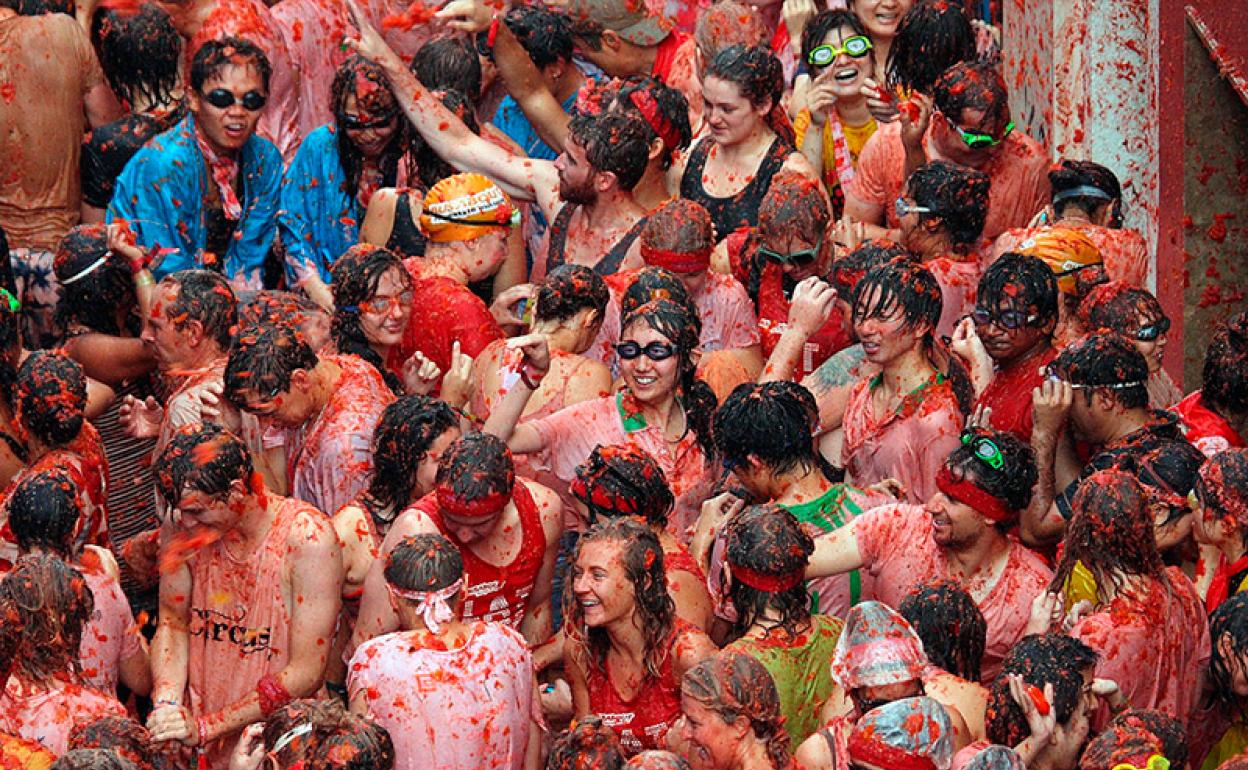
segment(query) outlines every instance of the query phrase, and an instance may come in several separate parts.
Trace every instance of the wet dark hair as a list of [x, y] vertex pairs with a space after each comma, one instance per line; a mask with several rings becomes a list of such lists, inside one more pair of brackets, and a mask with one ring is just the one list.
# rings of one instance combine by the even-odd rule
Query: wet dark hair
[[[11, 408], [14, 404], [13, 387], [17, 377], [17, 366], [9, 359], [9, 354], [20, 355], [21, 345], [21, 325], [23, 316], [19, 313], [6, 312], [0, 308], [0, 398]], [[25, 461], [24, 450], [11, 442], [5, 442], [13, 444], [10, 449], [16, 451], [19, 457]]]
[[767, 120], [769, 127], [789, 145], [794, 144], [794, 135], [792, 127], [784, 116], [781, 101], [785, 87], [783, 68], [776, 56], [765, 46], [734, 45], [720, 51], [708, 65], [703, 80], [713, 77], [735, 84], [744, 98], [755, 108], [770, 104]]
[[781, 171], [774, 176], [758, 208], [758, 224], [743, 248], [743, 260], [749, 267], [746, 288], [757, 309], [761, 279], [768, 260], [757, 250], [763, 239], [770, 235], [797, 237], [813, 245], [822, 237], [824, 253], [833, 249], [832, 239], [828, 230], [832, 223], [832, 214], [819, 182], [795, 172]]
[[[1234, 671], [1239, 664], [1234, 660], [1248, 657], [1248, 593], [1243, 592], [1230, 595], [1210, 616], [1211, 657], [1209, 663], [1209, 675], [1211, 680], [1213, 701], [1222, 707], [1225, 713], [1236, 715], [1240, 719], [1248, 716], [1248, 699], [1237, 696], [1233, 687]], [[1220, 640], [1226, 637], [1232, 650], [1229, 657], [1221, 650]]]
[[996, 66], [988, 62], [959, 62], [943, 72], [931, 87], [935, 109], [955, 123], [961, 120], [963, 111], [970, 109], [984, 112], [987, 119], [1002, 126], [1008, 121], [1009, 112], [1008, 95], [1004, 81]]
[[662, 469], [648, 453], [630, 444], [595, 447], [587, 459], [574, 470], [577, 481], [572, 484], [570, 491], [575, 498], [587, 507], [589, 523], [593, 526], [599, 518], [608, 519], [626, 515], [637, 515], [652, 527], [665, 527], [675, 503], [675, 498]]
[[19, 556], [12, 570], [0, 582], [0, 603], [12, 603], [21, 615], [21, 644], [14, 663], [15, 673], [31, 684], [45, 684], [58, 674], [68, 673], [76, 680], [81, 674], [79, 649], [82, 632], [94, 612], [94, 597], [82, 574], [56, 555], [45, 553], [32, 553]]
[[986, 643], [986, 621], [970, 594], [955, 581], [943, 580], [919, 585], [899, 605], [898, 610], [919, 637], [929, 661], [934, 665], [967, 681], [980, 682], [982, 660]]
[[724, 650], [704, 660], [684, 674], [681, 685], [682, 696], [687, 696], [716, 712], [725, 723], [733, 723], [739, 718], [745, 718], [749, 722], [753, 735], [764, 744], [768, 758], [774, 768], [790, 768], [790, 743], [788, 734], [783, 727], [779, 696], [773, 680], [765, 667], [750, 655], [730, 650]]
[[1132, 708], [1117, 715], [1111, 721], [1107, 729], [1121, 728], [1148, 731], [1161, 741], [1164, 756], [1170, 761], [1172, 767], [1177, 769], [1186, 767], [1189, 752], [1187, 731], [1182, 722], [1173, 716], [1154, 709], [1140, 709]]
[[843, 27], [851, 28], [854, 36], [862, 36], [870, 39], [870, 35], [856, 14], [846, 10], [822, 10], [808, 21], [802, 33], [800, 61], [810, 70], [812, 78], [826, 68], [809, 63], [811, 52], [816, 48], [822, 45], [829, 34]]
[[466, 434], [449, 446], [441, 457], [436, 476], [436, 485], [448, 487], [460, 499], [470, 502], [482, 499], [493, 494], [511, 495], [515, 480], [514, 462], [505, 442], [490, 434], [477, 432]]
[[168, 304], [163, 315], [178, 329], [183, 330], [192, 321], [200, 322], [207, 337], [216, 341], [223, 350], [229, 348], [238, 323], [237, 299], [227, 279], [218, 272], [194, 269], [175, 272], [165, 277], [161, 282], [177, 288], [178, 292], [176, 299]]
[[589, 267], [566, 263], [549, 271], [537, 290], [534, 319], [544, 321], [564, 321], [570, 319], [583, 309], [597, 310], [599, 321], [603, 320], [609, 299], [609, 292], [604, 279]]
[[395, 394], [403, 394], [404, 388], [402, 380], [388, 369], [380, 354], [371, 347], [360, 322], [360, 304], [371, 300], [376, 294], [380, 280], [388, 273], [397, 270], [401, 281], [410, 288], [411, 279], [400, 258], [384, 247], [363, 243], [351, 247], [331, 265], [332, 282], [331, 286], [335, 308], [331, 326], [331, 335], [338, 353], [357, 356], [372, 365]]
[[38, 350], [30, 354], [19, 368], [14, 388], [14, 399], [20, 421], [33, 437], [45, 444], [54, 447], [64, 446], [77, 437], [85, 422], [85, 409], [87, 401], [86, 377], [80, 364], [61, 351]]
[[157, 767], [165, 768], [167, 763], [162, 755], [159, 762], [154, 761], [159, 754], [153, 750], [150, 732], [141, 724], [130, 717], [106, 716], [91, 722], [78, 723], [71, 729], [68, 739], [68, 750], [99, 749], [113, 751], [131, 762], [140, 770]]
[[1000, 501], [1011, 512], [1021, 512], [1027, 508], [1032, 498], [1032, 490], [1038, 479], [1036, 455], [1032, 447], [1011, 433], [982, 428], [968, 428], [963, 433], [964, 437], [984, 438], [992, 441], [1001, 453], [1003, 464], [1000, 469], [992, 468], [977, 457], [974, 443], [962, 443], [951, 452], [945, 464], [957, 479], [968, 479], [981, 489]]
[[[458, 173], [457, 169], [443, 159], [427, 142], [416, 135], [413, 138], [413, 155], [420, 184], [427, 190], [443, 179]], [[470, 97], [456, 89], [432, 90], [433, 95], [437, 97], [448, 110], [457, 116], [472, 133], [479, 135], [480, 131], [475, 112], [475, 106]]]
[[1225, 416], [1238, 416], [1248, 414], [1248, 311], [1241, 311], [1216, 328], [1206, 352], [1202, 372], [1201, 402], [1212, 410]]
[[[1090, 404], [1093, 390], [1108, 394], [1126, 409], [1142, 409], [1148, 406], [1148, 395], [1146, 387], [1149, 371], [1146, 359], [1128, 340], [1113, 332], [1104, 331], [1093, 333], [1071, 343], [1059, 353], [1053, 364], [1053, 369], [1072, 384], [1087, 386], [1084, 390], [1084, 397]], [[1120, 387], [1131, 382], [1131, 387]]]
[[656, 299], [623, 314], [620, 327], [622, 335], [634, 323], [643, 322], [663, 336], [677, 349], [680, 366], [678, 390], [686, 416], [687, 425], [693, 432], [709, 462], [716, 454], [711, 422], [718, 403], [710, 386], [696, 376], [696, 366], [691, 354], [700, 345], [701, 322], [696, 312], [691, 307], [665, 299]]
[[299, 329], [315, 317], [329, 317], [328, 313], [304, 294], [281, 290], [271, 290], [267, 289], [256, 292], [248, 299], [242, 302], [238, 308], [238, 323], [240, 327], [267, 324], [283, 324], [295, 329]]
[[[646, 525], [631, 516], [604, 520], [587, 531], [578, 541], [572, 561], [574, 576], [576, 563], [582, 550], [588, 545], [598, 542], [619, 542], [625, 544], [620, 560], [627, 578], [633, 584], [635, 608], [645, 644], [644, 667], [648, 676], [657, 678], [667, 655], [675, 654], [669, 639], [675, 622], [675, 609], [666, 584], [663, 550], [656, 534]], [[572, 576], [564, 582], [563, 613], [567, 638], [575, 644], [575, 654], [584, 670], [605, 670], [606, 658], [611, 643], [606, 628], [590, 628], [584, 625], [584, 611], [574, 593]]]
[[290, 702], [280, 707], [266, 719], [262, 735], [265, 751], [273, 752], [277, 743], [293, 729], [306, 723], [313, 727], [310, 732], [291, 741], [277, 753], [278, 766], [293, 767], [300, 763], [307, 770], [392, 770], [395, 763], [395, 750], [389, 733], [385, 728], [368, 718], [349, 713], [340, 701], [331, 698], [323, 700], [303, 699]]
[[24, 618], [17, 604], [0, 591], [0, 673], [7, 682], [21, 646], [24, 629]]
[[1121, 204], [1122, 192], [1120, 183], [1115, 174], [1105, 166], [1090, 161], [1062, 159], [1047, 173], [1054, 199], [1064, 192], [1080, 187], [1090, 187], [1095, 188], [1107, 194], [1110, 200], [1094, 196], [1077, 196], [1067, 197], [1053, 203], [1054, 212], [1058, 218], [1062, 217], [1067, 209], [1073, 206], [1090, 215], [1102, 206], [1109, 204], [1114, 206], [1113, 227], [1121, 227]]
[[1135, 464], [1135, 475], [1147, 496], [1155, 494], [1151, 490], [1159, 490], [1168, 495], [1185, 499], [1194, 489], [1199, 476], [1199, 471], [1206, 459], [1201, 451], [1186, 441], [1169, 441], [1144, 455]]
[[373, 433], [373, 471], [366, 494], [360, 497], [360, 504], [380, 526], [386, 527], [403, 508], [414, 501], [416, 469], [436, 440], [458, 426], [458, 415], [443, 401], [419, 395], [401, 396], [382, 411]]
[[689, 147], [693, 133], [689, 118], [689, 104], [685, 96], [679, 91], [652, 77], [633, 77], [621, 82], [615, 92], [615, 98], [608, 111], [631, 115], [640, 118], [645, 130], [648, 144], [656, 139], [662, 139], [634, 102], [634, 94], [649, 93], [656, 103], [660, 117], [671, 125], [678, 137], [676, 146], [669, 146], [664, 141], [664, 149], [660, 156], [660, 168], [665, 170], [670, 167], [677, 152]]
[[806, 388], [795, 382], [786, 380], [763, 383], [744, 383], [736, 387], [715, 413], [713, 423], [716, 447], [727, 466], [744, 466], [752, 455], [773, 474], [785, 474], [799, 468], [807, 470], [817, 468], [830, 478], [831, 470], [815, 448], [814, 429], [818, 422], [818, 409], [814, 398]]
[[88, 748], [71, 750], [62, 755], [53, 763], [49, 766], [48, 770], [140, 770], [137, 765], [114, 750], [99, 748]]
[[21, 480], [12, 491], [7, 501], [8, 523], [19, 549], [24, 552], [36, 547], [51, 551], [67, 559], [71, 554], [73, 536], [81, 514], [74, 485], [71, 479], [60, 470], [49, 470], [30, 475]]
[[1073, 515], [1068, 525], [1062, 557], [1055, 570], [1050, 590], [1060, 592], [1064, 589], [1078, 562], [1095, 578], [1098, 605], [1106, 603], [1113, 592], [1121, 591], [1128, 576], [1145, 576], [1155, 578], [1168, 586], [1164, 573], [1165, 568], [1156, 544], [1152, 517], [1147, 514], [1145, 494], [1134, 476], [1121, 470], [1107, 469], [1092, 474], [1082, 481], [1072, 502]]
[[1079, 640], [1062, 634], [1048, 633], [1025, 636], [1011, 648], [1003, 664], [1002, 673], [989, 685], [985, 724], [988, 741], [1013, 747], [1030, 735], [1026, 717], [1010, 695], [1008, 675], [1019, 674], [1025, 683], [1043, 689], [1046, 684], [1052, 684], [1054, 696], [1051, 706], [1059, 724], [1067, 724], [1082, 697], [1085, 670], [1096, 665], [1099, 656], [1096, 651]]
[[1148, 320], [1143, 323], [1152, 324], [1168, 318], [1158, 299], [1145, 289], [1134, 287], [1121, 281], [1110, 281], [1098, 286], [1089, 293], [1080, 308], [1079, 314], [1085, 328], [1090, 330], [1109, 329], [1130, 338], [1141, 328], [1140, 316]]
[[458, 91], [473, 100], [481, 94], [482, 74], [480, 61], [474, 47], [457, 37], [443, 36], [429, 40], [418, 49], [411, 62], [411, 69], [421, 83], [430, 91]]
[[237, 407], [246, 411], [249, 407], [244, 393], [250, 392], [263, 400], [269, 400], [290, 389], [292, 373], [297, 370], [312, 371], [319, 364], [319, 358], [297, 330], [278, 324], [247, 327], [239, 333], [230, 349], [224, 377], [224, 395]]
[[261, 77], [263, 88], [268, 94], [273, 67], [262, 49], [253, 43], [241, 38], [229, 36], [223, 38], [207, 41], [194, 53], [190, 73], [190, 84], [196, 92], [203, 93], [203, 87], [207, 80], [217, 77], [227, 66], [251, 64], [257, 69]]
[[93, 19], [91, 33], [106, 80], [115, 95], [132, 105], [138, 95], [154, 103], [172, 102], [172, 92], [179, 87], [178, 69], [182, 46], [182, 40], [168, 13], [156, 3], [144, 2], [135, 14], [106, 8], [98, 8]]
[[977, 291], [977, 307], [985, 308], [994, 314], [1001, 306], [1037, 317], [1031, 326], [1042, 327], [1058, 318], [1058, 293], [1056, 280], [1052, 271], [1045, 262], [1037, 257], [1013, 252], [1006, 252], [990, 265], [981, 276]]
[[931, 209], [932, 213], [919, 213], [920, 222], [938, 218], [944, 230], [949, 236], [956, 252], [966, 253], [972, 249], [981, 237], [986, 219], [989, 202], [990, 179], [984, 172], [942, 160], [933, 160], [921, 166], [911, 174], [906, 184], [907, 191], [919, 206]]
[[[117, 308], [134, 308], [137, 303], [132, 277], [124, 258], [108, 251], [106, 226], [102, 223], [77, 225], [68, 232], [58, 245], [54, 261], [54, 272], [61, 285], [61, 294], [56, 307], [56, 323], [64, 329], [77, 322], [91, 331], [118, 337], [123, 332], [117, 321], [116, 312]], [[137, 336], [139, 320], [135, 317], [127, 331]], [[106, 260], [95, 268], [90, 267], [101, 259]], [[75, 279], [66, 285], [65, 279]]]
[[[364, 158], [345, 127], [347, 96], [356, 95], [358, 109], [367, 110], [372, 117], [379, 119], [385, 115], [392, 115], [396, 121], [395, 128], [377, 160], [382, 187], [394, 187], [397, 181], [400, 160], [407, 156], [410, 164], [415, 162], [408, 153], [411, 146], [409, 122], [402, 113], [384, 73], [380, 66], [354, 53], [337, 68], [331, 87], [331, 108], [336, 125], [335, 138], [343, 171], [343, 180], [340, 188], [351, 200], [355, 200], [364, 166]], [[361, 93], [361, 80], [371, 84], [366, 93]]]
[[570, 23], [566, 15], [554, 12], [539, 6], [514, 6], [508, 10], [503, 20], [509, 29], [521, 44], [536, 67], [541, 69], [558, 61], [570, 63], [573, 57], [574, 44]]
[[153, 471], [157, 490], [169, 506], [176, 507], [180, 504], [184, 491], [190, 489], [214, 497], [224, 496], [234, 480], [250, 484], [254, 468], [250, 454], [244, 442], [221, 427], [211, 423], [187, 425], [176, 432], [154, 462]]
[[1144, 767], [1150, 757], [1163, 751], [1161, 740], [1149, 730], [1139, 726], [1118, 724], [1108, 727], [1091, 739], [1080, 756], [1078, 766], [1079, 770], [1110, 770], [1123, 764]]
[[839, 296], [847, 301], [851, 299], [859, 281], [873, 268], [899, 258], [914, 260], [913, 254], [900, 244], [887, 238], [876, 238], [864, 241], [846, 255], [834, 262], [827, 279]]
[[620, 770], [624, 765], [624, 755], [616, 731], [603, 723], [598, 716], [592, 714], [575, 720], [569, 728], [556, 736], [544, 766], [545, 770], [579, 770], [591, 768], [595, 770]]
[[613, 173], [621, 190], [632, 191], [644, 174], [648, 163], [649, 137], [653, 132], [640, 117], [624, 113], [604, 113], [596, 116], [580, 115], [573, 118], [569, 125], [569, 140], [584, 148], [587, 160], [592, 169], [598, 173]]
[[919, 0], [901, 19], [889, 50], [886, 67], [886, 82], [890, 88], [927, 94], [942, 74], [956, 64], [975, 61], [977, 55], [976, 34], [962, 4], [945, 0]]
[[443, 535], [425, 533], [406, 537], [393, 549], [387, 558], [384, 570], [384, 576], [388, 584], [406, 591], [431, 592], [449, 587], [464, 575], [463, 561], [459, 549]]
[[712, 250], [716, 243], [714, 225], [709, 212], [698, 202], [684, 198], [675, 198], [668, 201], [648, 216], [639, 237], [643, 247], [680, 253], [691, 253]]
[[870, 269], [856, 287], [852, 299], [852, 320], [855, 325], [866, 319], [887, 317], [900, 308], [905, 329], [912, 330], [924, 324], [929, 329], [922, 342], [928, 361], [939, 373], [948, 378], [963, 415], [970, 413], [974, 400], [974, 391], [965, 367], [935, 336], [935, 329], [942, 313], [943, 303], [941, 289], [934, 276], [924, 266], [913, 260], [898, 259]]
[[[802, 528], [792, 513], [774, 503], [746, 508], [731, 519], [727, 526], [726, 560], [730, 569], [742, 567], [763, 575], [779, 578], [805, 571], [814, 548], [813, 540]], [[782, 627], [791, 637], [796, 637], [811, 619], [810, 598], [803, 580], [784, 591], [768, 591], [750, 586], [734, 576], [728, 593], [739, 618], [734, 622], [731, 636], [739, 638], [757, 622], [768, 624], [769, 628]], [[778, 621], [763, 620], [770, 610], [778, 615]]]
[[697, 314], [696, 307], [689, 296], [684, 284], [677, 275], [664, 268], [653, 266], [647, 266], [638, 270], [626, 288], [620, 300], [620, 310], [621, 318], [630, 314], [638, 308], [650, 302], [661, 299], [668, 300], [684, 307], [690, 312]]

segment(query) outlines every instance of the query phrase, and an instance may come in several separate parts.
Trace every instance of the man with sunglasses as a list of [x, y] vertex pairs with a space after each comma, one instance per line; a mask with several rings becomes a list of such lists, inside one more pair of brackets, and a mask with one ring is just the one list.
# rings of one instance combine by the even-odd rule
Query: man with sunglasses
[[1006, 535], [1029, 502], [1037, 474], [1032, 449], [1011, 435], [972, 427], [962, 434], [960, 444], [951, 454], [935, 478], [938, 491], [922, 506], [902, 503], [874, 508], [817, 540], [807, 573], [808, 580], [860, 569], [874, 577], [873, 598], [895, 607], [919, 584], [952, 578], [969, 592], [985, 619], [988, 631], [981, 673], [983, 682], [990, 682], [996, 675], [1008, 650], [1022, 637], [1030, 616], [1032, 600], [1047, 590], [1052, 575], [1039, 556]]
[[[1040, 473], [1035, 496], [1020, 522], [1020, 535], [1024, 542], [1038, 546], [1050, 545], [1060, 539], [1072, 514], [1071, 504], [1081, 481], [1098, 470], [1120, 468], [1138, 476], [1137, 463], [1146, 455], [1172, 442], [1185, 442], [1178, 419], [1174, 414], [1150, 409], [1147, 389], [1148, 363], [1130, 341], [1113, 332], [1103, 331], [1084, 336], [1063, 349], [1046, 371], [1046, 380], [1033, 391], [1034, 423], [1032, 438]], [[1085, 445], [1093, 457], [1081, 468], [1067, 442], [1072, 439]]]
[[236, 288], [261, 289], [263, 267], [274, 239], [282, 173], [282, 158], [272, 143], [256, 134], [257, 124], [268, 100], [271, 65], [263, 52], [254, 44], [234, 37], [206, 42], [195, 56], [190, 72], [189, 115], [169, 131], [154, 138], [132, 158], [118, 180], [105, 220], [129, 222], [141, 247], [166, 250], [164, 257], [151, 267], [157, 279], [177, 270], [201, 267], [224, 273]]
[[1048, 154], [1038, 142], [1019, 131], [1010, 117], [1007, 91], [1001, 75], [991, 63], [959, 63], [942, 74], [933, 87], [933, 111], [923, 108], [917, 122], [901, 120], [882, 126], [866, 143], [860, 157], [856, 175], [846, 189], [846, 212], [852, 219], [897, 230], [900, 223], [892, 203], [903, 194], [909, 173], [927, 160], [945, 160], [982, 171], [990, 177], [990, 197], [982, 237], [991, 240], [1008, 228], [1026, 225], [1049, 200]]

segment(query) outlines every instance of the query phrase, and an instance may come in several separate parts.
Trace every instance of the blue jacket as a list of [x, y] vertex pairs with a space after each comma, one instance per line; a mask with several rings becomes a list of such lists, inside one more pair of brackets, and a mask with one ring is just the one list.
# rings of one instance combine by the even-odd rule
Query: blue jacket
[[326, 125], [314, 130], [304, 138], [283, 179], [278, 220], [282, 242], [286, 252], [286, 272], [288, 283], [293, 287], [315, 271], [326, 284], [332, 283], [329, 268], [336, 259], [359, 240], [359, 231], [364, 213], [354, 195], [341, 190], [345, 174], [339, 155], [336, 132], [332, 126]]
[[[207, 232], [202, 202], [210, 181], [203, 156], [195, 138], [195, 116], [191, 113], [167, 132], [152, 138], [128, 163], [118, 179], [106, 216], [108, 223], [121, 218], [130, 222], [139, 244], [145, 247], [173, 248], [152, 270], [157, 278], [179, 270], [203, 267], [202, 253], [206, 244]], [[260, 288], [262, 265], [274, 241], [283, 160], [275, 146], [266, 139], [253, 135], [241, 149], [240, 170], [243, 180], [241, 201], [243, 212], [233, 240], [224, 257], [224, 272], [233, 283]]]

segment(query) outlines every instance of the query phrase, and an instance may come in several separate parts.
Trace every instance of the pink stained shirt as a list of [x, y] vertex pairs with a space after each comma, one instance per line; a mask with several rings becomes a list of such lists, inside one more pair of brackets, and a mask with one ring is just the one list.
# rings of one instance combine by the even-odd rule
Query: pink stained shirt
[[[918, 584], [952, 577], [945, 551], [934, 542], [931, 515], [919, 505], [893, 504], [872, 509], [856, 519], [855, 526], [858, 548], [864, 562], [864, 569], [874, 577], [873, 598], [896, 608]], [[998, 673], [1007, 652], [1021, 637], [1029, 619], [1031, 604], [1034, 598], [1047, 590], [1053, 575], [1040, 557], [1016, 541], [1010, 540], [1006, 565], [996, 583], [982, 601], [977, 602], [988, 629], [981, 676], [981, 683], [990, 683]]]
[[575, 478], [575, 468], [587, 459], [595, 447], [602, 445], [627, 444], [636, 446], [650, 454], [662, 469], [676, 498], [675, 508], [669, 518], [668, 529], [681, 544], [687, 545], [687, 529], [696, 522], [702, 504], [709, 495], [715, 480], [714, 472], [692, 430], [688, 431], [673, 448], [668, 442], [661, 427], [647, 425], [626, 390], [614, 396], [577, 403], [545, 418], [528, 423], [539, 433], [544, 449], [533, 456], [532, 467], [552, 472], [566, 484]]
[[139, 629], [133, 618], [131, 607], [117, 579], [105, 572], [97, 557], [87, 551], [77, 568], [82, 572], [94, 597], [93, 615], [83, 631], [80, 647], [80, 658], [83, 674], [91, 685], [105, 692], [115, 692], [122, 662], [142, 652], [142, 644]]
[[310, 422], [296, 429], [272, 429], [268, 435], [286, 448], [287, 477], [292, 496], [311, 504], [323, 512], [335, 512], [356, 498], [366, 487], [372, 472], [372, 436], [381, 412], [396, 399], [376, 369], [356, 356], [331, 355], [321, 357], [338, 365], [343, 373], [322, 412]]
[[1200, 678], [1210, 656], [1211, 644], [1207, 620], [1203, 605], [1191, 581], [1178, 568], [1168, 567], [1165, 582], [1147, 577], [1138, 588], [1126, 588], [1107, 604], [1075, 624], [1070, 634], [1100, 653], [1094, 676], [1116, 681], [1133, 709], [1158, 709], [1174, 716], [1186, 725], [1200, 698]]
[[925, 261], [923, 265], [936, 279], [940, 287], [942, 296], [942, 313], [935, 332], [939, 336], [951, 337], [958, 321], [973, 311], [976, 303], [978, 283], [982, 274], [979, 263], [973, 255], [964, 259], [958, 258], [954, 255]]
[[[990, 178], [990, 200], [983, 236], [991, 240], [1009, 228], [1025, 226], [1050, 200], [1050, 189], [1047, 176], [1049, 161], [1047, 153], [1040, 144], [1020, 131], [1014, 131], [1000, 146], [997, 156], [982, 169]], [[900, 120], [880, 126], [867, 142], [860, 155], [855, 178], [847, 185], [847, 195], [883, 208], [889, 228], [899, 228], [892, 203], [905, 191], [905, 153], [900, 134]], [[931, 142], [931, 127], [924, 139], [928, 160], [941, 159]]]
[[397, 770], [519, 770], [523, 767], [533, 711], [533, 666], [527, 644], [519, 633], [499, 623], [473, 623], [471, 636], [460, 648], [447, 650], [415, 645], [421, 635], [411, 632], [395, 632], [370, 640], [357, 649], [348, 667], [348, 686], [352, 699], [364, 692], [369, 716], [388, 730], [395, 744]]
[[[1057, 226], [1076, 230], [1089, 238], [1099, 249], [1109, 279], [1123, 281], [1135, 287], [1144, 287], [1148, 274], [1148, 249], [1144, 237], [1137, 231], [1129, 229], [1111, 229], [1084, 222], [1061, 220]], [[1019, 251], [1022, 243], [1048, 228], [1032, 228], [1016, 227], [998, 235], [993, 245], [985, 268], [1006, 252]]]
[[108, 716], [128, 717], [125, 707], [114, 697], [93, 688], [75, 684], [59, 683], [58, 689], [33, 691], [25, 687], [14, 677], [9, 680], [0, 701], [0, 732], [38, 743], [57, 755], [65, 754], [70, 733], [76, 726], [90, 723]]
[[843, 420], [844, 440], [842, 456], [843, 465], [855, 486], [866, 487], [892, 477], [904, 484], [907, 502], [924, 505], [936, 491], [935, 476], [950, 454], [959, 444], [964, 419], [949, 381], [941, 378], [906, 396], [898, 410], [882, 417], [875, 415], [872, 400], [872, 390], [880, 380], [879, 376], [857, 382], [851, 392]]

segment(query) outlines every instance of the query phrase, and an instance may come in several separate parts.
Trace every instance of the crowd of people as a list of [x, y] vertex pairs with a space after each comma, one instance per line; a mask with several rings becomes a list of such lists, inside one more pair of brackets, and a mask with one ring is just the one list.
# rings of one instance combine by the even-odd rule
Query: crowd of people
[[0, 0], [0, 360], [0, 761], [13, 770], [1248, 770], [1248, 309], [1231, 315], [1211, 334], [1198, 389], [1186, 393], [1163, 366], [1171, 317], [1147, 286], [1155, 257], [1125, 216], [1122, 181], [1094, 159], [1053, 158], [1010, 111], [997, 3], [950, 0], [450, 0]]

